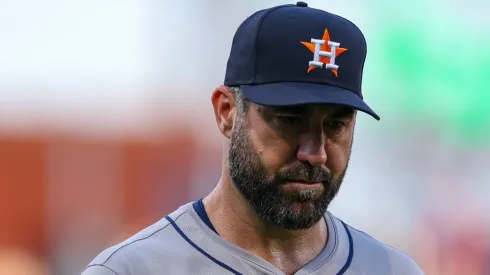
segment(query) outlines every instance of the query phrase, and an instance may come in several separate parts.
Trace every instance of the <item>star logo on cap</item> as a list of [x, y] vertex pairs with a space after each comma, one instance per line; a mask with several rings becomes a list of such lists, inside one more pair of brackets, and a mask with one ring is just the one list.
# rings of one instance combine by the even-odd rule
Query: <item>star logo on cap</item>
[[339, 66], [335, 64], [335, 58], [348, 50], [345, 48], [339, 48], [340, 44], [336, 42], [331, 41], [329, 33], [326, 27], [322, 39], [316, 39], [312, 38], [310, 42], [301, 42], [304, 46], [310, 50], [314, 55], [313, 60], [309, 62], [309, 66], [307, 72], [308, 74], [312, 71], [317, 68], [323, 68], [331, 71], [338, 78], [338, 71]]

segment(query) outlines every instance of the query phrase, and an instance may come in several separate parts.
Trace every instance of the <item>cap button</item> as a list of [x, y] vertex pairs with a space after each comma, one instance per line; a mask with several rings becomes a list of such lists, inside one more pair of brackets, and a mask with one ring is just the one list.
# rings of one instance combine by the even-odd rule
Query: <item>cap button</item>
[[296, 3], [297, 6], [302, 7], [308, 7], [308, 4], [305, 2], [300, 1]]

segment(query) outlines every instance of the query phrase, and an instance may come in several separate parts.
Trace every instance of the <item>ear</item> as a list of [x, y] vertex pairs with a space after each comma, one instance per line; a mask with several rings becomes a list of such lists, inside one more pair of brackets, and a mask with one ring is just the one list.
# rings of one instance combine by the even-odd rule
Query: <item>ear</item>
[[231, 138], [233, 126], [235, 120], [236, 112], [236, 106], [234, 97], [228, 87], [222, 85], [215, 89], [212, 95], [211, 100], [213, 107], [217, 124], [219, 129], [224, 136], [228, 138]]

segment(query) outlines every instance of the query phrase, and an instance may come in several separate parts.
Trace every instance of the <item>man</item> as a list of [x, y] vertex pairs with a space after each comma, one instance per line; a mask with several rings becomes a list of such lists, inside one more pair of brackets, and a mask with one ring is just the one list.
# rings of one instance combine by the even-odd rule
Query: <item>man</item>
[[244, 21], [235, 34], [228, 63], [224, 85], [215, 89], [211, 99], [218, 127], [223, 136], [224, 158], [221, 178], [215, 189], [203, 199], [183, 205], [179, 209], [120, 244], [108, 249], [95, 258], [82, 275], [187, 274], [338, 274], [407, 275], [424, 274], [408, 256], [347, 225], [327, 211], [327, 207], [338, 192], [349, 162], [357, 109], [379, 119], [378, 115], [362, 100], [361, 89], [362, 71], [366, 53], [366, 43], [360, 30], [348, 20], [321, 10], [310, 8], [302, 1], [295, 5], [285, 5], [256, 12]]

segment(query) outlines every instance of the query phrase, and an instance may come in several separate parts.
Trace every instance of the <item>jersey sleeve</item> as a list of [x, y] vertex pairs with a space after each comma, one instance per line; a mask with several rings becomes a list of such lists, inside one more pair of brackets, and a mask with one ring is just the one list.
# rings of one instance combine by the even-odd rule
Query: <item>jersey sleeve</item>
[[81, 274], [82, 275], [123, 275], [116, 272], [108, 267], [104, 265], [100, 264], [101, 265], [91, 265], [86, 268]]
[[406, 254], [398, 250], [391, 247], [389, 247], [389, 250], [391, 250], [391, 262], [392, 270], [393, 274], [406, 275], [424, 275], [424, 273], [420, 267], [419, 267], [415, 261]]

